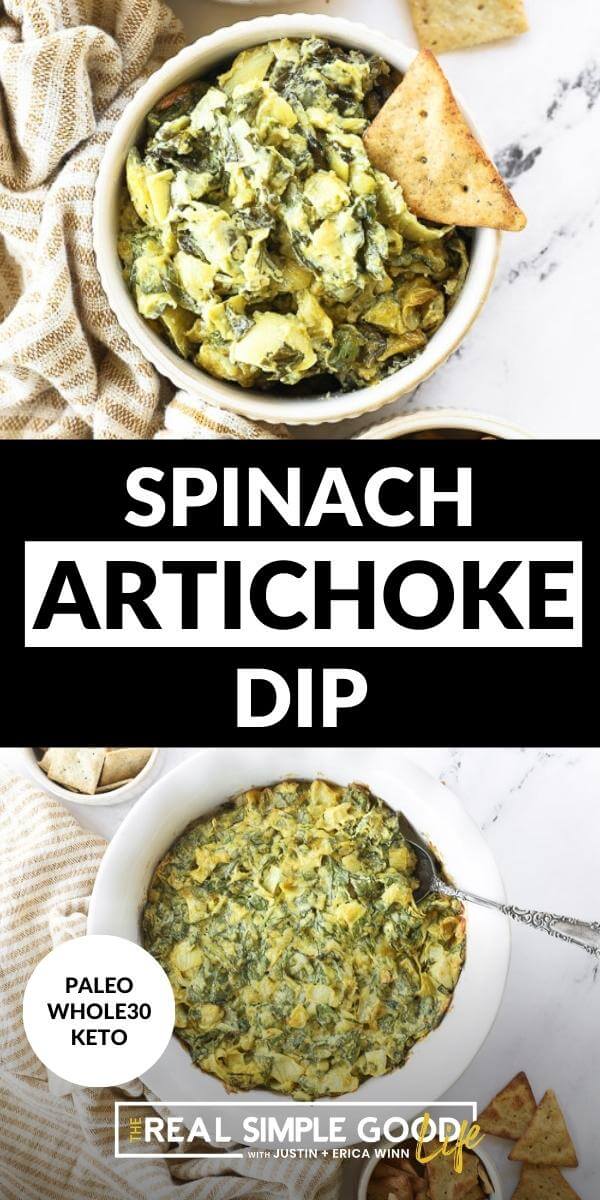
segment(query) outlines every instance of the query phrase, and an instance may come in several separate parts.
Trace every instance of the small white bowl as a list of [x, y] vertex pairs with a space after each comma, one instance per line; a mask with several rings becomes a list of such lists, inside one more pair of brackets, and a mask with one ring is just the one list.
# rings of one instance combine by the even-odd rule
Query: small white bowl
[[527, 439], [531, 437], [529, 433], [512, 424], [488, 415], [467, 410], [437, 408], [398, 415], [375, 424], [355, 436], [355, 440], [386, 440], [413, 436], [421, 432], [447, 430], [472, 433], [504, 440], [517, 439]]
[[[479, 1147], [475, 1152], [482, 1163], [489, 1177], [490, 1182], [495, 1190], [489, 1200], [504, 1200], [504, 1194], [499, 1174], [494, 1162], [486, 1152]], [[369, 1181], [377, 1163], [382, 1160], [373, 1156], [366, 1164], [359, 1181], [357, 1200], [366, 1200]], [[381, 1143], [382, 1147], [389, 1143]]]
[[111, 791], [93, 795], [86, 795], [63, 787], [49, 778], [40, 767], [33, 748], [22, 748], [22, 765], [37, 786], [51, 793], [59, 799], [87, 806], [112, 806], [132, 799], [147, 787], [154, 772], [160, 752], [160, 748], [154, 748], [147, 762], [140, 772], [130, 781]]
[[[127, 151], [141, 137], [146, 115], [159, 99], [183, 82], [212, 75], [218, 67], [231, 61], [240, 50], [274, 39], [323, 36], [339, 44], [378, 54], [394, 67], [405, 73], [417, 51], [364, 25], [339, 18], [314, 13], [260, 17], [221, 29], [189, 45], [152, 75], [129, 102], [114, 129], [103, 154], [95, 190], [93, 236], [97, 266], [108, 303], [133, 342], [162, 375], [166, 376], [175, 386], [199, 398], [255, 420], [292, 425], [330, 423], [373, 412], [413, 390], [427, 378], [456, 350], [478, 315], [492, 286], [499, 251], [500, 233], [486, 228], [474, 230], [468, 275], [458, 301], [416, 360], [378, 383], [349, 392], [328, 393], [307, 397], [286, 397], [284, 391], [263, 393], [213, 378], [177, 354], [141, 317], [125, 282], [117, 252], [119, 202]], [[485, 145], [467, 109], [457, 96], [466, 119], [480, 142]]]

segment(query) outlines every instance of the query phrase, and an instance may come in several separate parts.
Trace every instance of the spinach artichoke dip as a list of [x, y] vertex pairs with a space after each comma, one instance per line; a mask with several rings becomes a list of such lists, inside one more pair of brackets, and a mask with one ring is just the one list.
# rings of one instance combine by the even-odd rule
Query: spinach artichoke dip
[[414, 858], [400, 830], [399, 817], [363, 785], [338, 786], [318, 780], [311, 782], [288, 781], [246, 793], [189, 827], [170, 849], [153, 875], [143, 916], [143, 944], [168, 974], [176, 999], [176, 1033], [190, 1049], [194, 1063], [223, 1081], [229, 1091], [261, 1087], [307, 1100], [354, 1091], [363, 1079], [386, 1073], [404, 1064], [412, 1046], [438, 1025], [449, 1004], [465, 958], [465, 922], [461, 902], [434, 894], [415, 905]]
[[469, 265], [465, 238], [452, 228], [420, 222], [407, 208], [400, 185], [370, 164], [361, 137], [394, 86], [390, 67], [381, 58], [335, 46], [321, 38], [273, 41], [242, 52], [216, 82], [200, 81], [181, 85], [148, 114], [143, 141], [128, 154], [118, 249], [126, 279], [138, 309], [181, 355], [214, 376], [248, 387], [293, 386], [315, 377], [321, 386], [348, 389], [370, 385], [414, 359], [441, 324], [461, 289]]

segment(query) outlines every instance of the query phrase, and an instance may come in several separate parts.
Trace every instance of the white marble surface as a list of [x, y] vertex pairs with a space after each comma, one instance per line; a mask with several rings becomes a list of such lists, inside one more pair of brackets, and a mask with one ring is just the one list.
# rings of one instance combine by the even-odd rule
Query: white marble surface
[[[378, 751], [382, 761], [404, 753], [453, 789], [486, 836], [501, 868], [509, 901], [524, 907], [536, 907], [589, 919], [600, 919], [598, 892], [598, 849], [600, 845], [600, 749], [415, 749]], [[514, 925], [511, 964], [506, 992], [496, 1024], [473, 1063], [448, 1094], [450, 1099], [476, 1098], [483, 1105], [517, 1070], [526, 1069], [538, 1099], [549, 1086], [554, 1088], [566, 1111], [582, 1164], [567, 1176], [583, 1200], [598, 1200], [600, 1193], [600, 1141], [596, 1130], [598, 1085], [600, 1074], [600, 964], [580, 950], [519, 925]], [[73, 803], [68, 806], [82, 824], [110, 838], [131, 805], [89, 808]], [[500, 1169], [508, 1200], [518, 1177], [518, 1168], [507, 1162], [508, 1143], [489, 1138], [486, 1142]], [[159, 769], [166, 772], [195, 750], [183, 748], [164, 750]], [[0, 749], [0, 758], [11, 760], [11, 752]]]
[[[526, 0], [531, 32], [509, 41], [440, 56], [445, 70], [470, 107], [530, 222], [523, 234], [505, 235], [496, 284], [485, 310], [457, 354], [410, 398], [389, 406], [384, 415], [392, 415], [396, 410], [448, 406], [486, 411], [520, 425], [539, 437], [600, 437], [600, 423], [596, 363], [598, 297], [600, 293], [600, 11], [598, 0]], [[200, 0], [171, 0], [190, 41], [228, 23], [280, 10], [318, 12], [358, 19], [416, 46], [407, 0], [301, 0], [297, 3], [229, 4]], [[294, 432], [294, 436], [347, 437], [374, 418], [320, 429]]]

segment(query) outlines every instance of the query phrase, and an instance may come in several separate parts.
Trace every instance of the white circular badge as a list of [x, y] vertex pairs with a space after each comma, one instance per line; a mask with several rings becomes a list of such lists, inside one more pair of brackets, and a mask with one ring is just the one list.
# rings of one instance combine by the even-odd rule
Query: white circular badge
[[168, 977], [154, 958], [140, 946], [123, 938], [107, 935], [89, 935], [63, 943], [50, 952], [36, 967], [26, 986], [23, 1003], [23, 1017], [25, 1032], [34, 1052], [47, 1068], [68, 1082], [82, 1086], [95, 1087], [120, 1085], [142, 1074], [153, 1066], [166, 1048], [174, 1027], [175, 1001]]

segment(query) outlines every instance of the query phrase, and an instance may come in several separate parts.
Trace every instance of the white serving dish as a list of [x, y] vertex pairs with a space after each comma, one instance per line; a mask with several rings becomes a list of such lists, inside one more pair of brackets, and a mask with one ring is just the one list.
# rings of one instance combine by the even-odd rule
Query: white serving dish
[[93, 795], [86, 795], [63, 787], [49, 778], [40, 767], [33, 748], [21, 748], [19, 765], [25, 769], [30, 777], [37, 786], [50, 793], [61, 800], [86, 806], [110, 806], [132, 800], [147, 786], [155, 772], [160, 752], [160, 748], [154, 748], [145, 766], [132, 780], [113, 790]]
[[[127, 152], [141, 135], [146, 114], [161, 97], [184, 81], [212, 74], [219, 65], [231, 60], [240, 50], [272, 39], [321, 35], [335, 42], [379, 54], [394, 67], [405, 72], [417, 51], [359, 23], [315, 13], [311, 14], [284, 14], [257, 18], [220, 29], [188, 46], [151, 76], [128, 103], [105, 148], [97, 180], [94, 203], [93, 236], [97, 265], [107, 299], [119, 322], [148, 360], [177, 387], [199, 398], [256, 420], [292, 425], [330, 423], [375, 411], [414, 390], [456, 350], [478, 315], [493, 283], [500, 242], [499, 232], [487, 229], [474, 230], [469, 272], [462, 291], [452, 311], [416, 360], [386, 379], [368, 387], [344, 393], [326, 393], [318, 396], [286, 398], [284, 391], [264, 393], [213, 378], [178, 355], [140, 316], [123, 278], [116, 248], [119, 201]], [[468, 110], [457, 96], [465, 116], [478, 139], [484, 143]]]
[[[501, 901], [505, 895], [497, 864], [480, 832], [452, 792], [409, 761], [392, 752], [350, 749], [276, 749], [207, 750], [190, 758], [151, 787], [119, 827], [101, 863], [90, 902], [88, 933], [110, 933], [139, 943], [141, 914], [154, 867], [189, 822], [219, 806], [227, 798], [250, 787], [267, 785], [283, 777], [309, 778], [324, 777], [342, 784], [361, 780], [393, 808], [402, 811], [411, 823], [435, 845], [450, 875], [466, 888]], [[338, 1098], [356, 1104], [349, 1108], [348, 1131], [353, 1132], [367, 1102], [404, 1101], [408, 1106], [401, 1115], [418, 1115], [425, 1103], [439, 1099], [465, 1070], [491, 1030], [501, 1002], [509, 963], [510, 938], [507, 919], [501, 914], [481, 907], [467, 906], [467, 960], [451, 1006], [439, 1027], [415, 1047], [404, 1067], [389, 1074], [363, 1083], [353, 1095]], [[169, 1102], [208, 1102], [225, 1107], [231, 1102], [282, 1101], [274, 1093], [258, 1090], [230, 1095], [220, 1081], [195, 1067], [184, 1045], [173, 1037], [165, 1053], [143, 1079], [156, 1097]], [[239, 1138], [243, 1109], [233, 1108], [228, 1114], [228, 1125]], [[299, 1103], [285, 1098], [293, 1108]]]
[[528, 439], [531, 435], [518, 427], [489, 415], [468, 410], [436, 408], [398, 415], [378, 422], [355, 436], [355, 440], [386, 440], [413, 436], [418, 433], [446, 429], [471, 432], [504, 440], [519, 439]]
[[[499, 1174], [494, 1162], [481, 1146], [477, 1148], [475, 1152], [482, 1163], [489, 1177], [490, 1182], [495, 1190], [489, 1200], [504, 1200], [504, 1194]], [[367, 1200], [367, 1192], [369, 1181], [377, 1164], [381, 1160], [373, 1156], [367, 1163], [360, 1177], [358, 1189], [357, 1200]], [[388, 1143], [381, 1143], [382, 1147]]]

